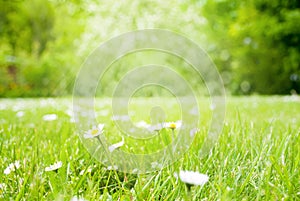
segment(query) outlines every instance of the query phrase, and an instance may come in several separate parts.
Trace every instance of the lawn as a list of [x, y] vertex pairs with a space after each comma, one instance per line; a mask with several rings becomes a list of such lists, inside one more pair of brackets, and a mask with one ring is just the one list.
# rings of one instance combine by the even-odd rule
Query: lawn
[[[93, 146], [98, 142], [93, 139], [85, 139], [88, 143], [83, 143], [77, 134], [83, 135], [77, 128], [72, 115], [73, 107], [72, 98], [48, 99], [0, 99], [0, 200], [75, 200], [75, 197], [87, 200], [300, 200], [300, 98], [296, 96], [271, 96], [267, 97], [257, 96], [249, 97], [228, 97], [226, 101], [226, 116], [224, 120], [223, 129], [213, 149], [206, 155], [200, 154], [203, 141], [211, 124], [211, 114], [215, 111], [204, 98], [199, 101], [200, 115], [200, 124], [189, 148], [182, 156], [171, 165], [161, 168], [161, 164], [156, 164], [159, 168], [140, 174], [118, 171], [116, 167], [110, 168], [98, 162], [87, 150], [85, 146]], [[119, 150], [136, 154], [141, 153], [150, 153], [163, 149], [166, 144], [170, 143], [173, 130], [163, 129], [161, 133], [162, 139], [155, 136], [149, 139], [137, 140], [125, 135], [125, 144]], [[121, 133], [112, 119], [111, 101], [107, 98], [99, 98], [95, 107], [97, 122], [104, 124], [104, 134], [110, 143], [116, 143], [122, 140]], [[129, 116], [133, 122], [145, 121], [150, 124], [149, 115], [150, 110], [155, 104], [151, 99], [132, 99], [129, 106]], [[192, 186], [190, 190], [176, 175], [181, 170], [188, 170], [200, 172], [209, 176], [209, 181], [201, 186]], [[162, 107], [166, 116], [165, 121], [176, 121], [181, 119], [178, 105], [174, 101], [164, 98]], [[48, 171], [51, 165], [61, 160], [61, 167], [52, 171]], [[155, 114], [163, 114], [159, 111]], [[6, 170], [10, 166], [10, 171]]]

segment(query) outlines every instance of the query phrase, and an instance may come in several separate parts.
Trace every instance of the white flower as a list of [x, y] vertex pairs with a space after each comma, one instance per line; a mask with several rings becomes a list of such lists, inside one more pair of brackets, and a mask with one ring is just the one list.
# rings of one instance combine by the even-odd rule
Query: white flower
[[52, 165], [50, 165], [50, 166], [45, 168], [45, 171], [53, 171], [58, 169], [62, 167], [62, 163], [63, 162], [59, 161], [57, 162]]
[[107, 170], [117, 170], [118, 168], [118, 166], [116, 165], [112, 166], [106, 166], [108, 167], [103, 169]]
[[179, 120], [175, 122], [167, 122], [165, 125], [165, 127], [172, 129], [180, 128], [182, 126], [182, 122], [183, 121]]
[[197, 107], [192, 108], [189, 112], [189, 114], [195, 115], [199, 115], [199, 112]]
[[90, 173], [92, 172], [92, 168], [90, 166], [88, 169], [84, 169], [80, 171], [79, 175], [84, 175], [85, 172]]
[[16, 116], [20, 118], [24, 116], [24, 112], [22, 111], [18, 111], [16, 114]]
[[57, 115], [55, 114], [47, 114], [43, 116], [43, 120], [46, 121], [53, 121], [57, 119]]
[[9, 174], [12, 172], [16, 171], [15, 170], [20, 168], [20, 162], [19, 161], [15, 161], [14, 163], [9, 164], [9, 166], [4, 170], [4, 174], [8, 175]]
[[164, 127], [165, 129], [165, 123], [158, 123], [158, 124], [150, 126], [149, 128], [148, 126], [148, 130], [151, 132], [155, 131], [159, 131], [163, 129]]
[[102, 110], [97, 113], [95, 114], [98, 116], [107, 116], [109, 114], [109, 110]]
[[73, 197], [72, 197], [70, 201], [86, 201], [84, 198], [75, 196]]
[[123, 140], [119, 142], [108, 147], [109, 151], [112, 152], [116, 149], [123, 146], [124, 144], [124, 138], [121, 139]]
[[213, 110], [211, 111], [215, 110], [216, 106], [213, 102], [210, 106], [210, 110]]
[[0, 183], [0, 190], [1, 190], [5, 191], [7, 186], [5, 183]]
[[21, 168], [20, 167], [20, 161], [18, 159], [16, 162], [15, 160], [14, 167], [17, 169]]
[[0, 110], [5, 110], [7, 107], [7, 105], [3, 103], [1, 103], [0, 106]]
[[147, 128], [151, 126], [147, 123], [148, 122], [143, 121], [140, 121], [136, 123], [135, 126], [139, 128]]
[[227, 185], [226, 190], [229, 191], [234, 190], [228, 186]]
[[97, 126], [93, 126], [93, 128], [89, 130], [84, 134], [84, 138], [93, 138], [97, 136], [98, 136], [103, 133], [104, 124], [100, 124]]
[[179, 173], [179, 177], [181, 181], [187, 184], [194, 185], [201, 185], [201, 186], [208, 182], [209, 178], [206, 174], [202, 174], [197, 172], [189, 171], [180, 171]]
[[156, 169], [154, 168], [158, 168], [160, 169], [164, 166], [163, 165], [157, 162], [152, 162], [151, 164], [151, 168]]
[[136, 168], [132, 170], [132, 174], [136, 174], [140, 171]]
[[9, 173], [10, 175], [11, 170], [8, 166], [4, 171], [4, 174], [8, 175]]
[[112, 201], [113, 201], [113, 199], [111, 195], [107, 192], [106, 193], [101, 195], [99, 198], [99, 200]]
[[190, 137], [193, 137], [196, 133], [200, 131], [200, 129], [198, 128], [194, 128], [190, 130]]
[[129, 121], [130, 119], [131, 118], [127, 115], [114, 115], [111, 119], [114, 121]]

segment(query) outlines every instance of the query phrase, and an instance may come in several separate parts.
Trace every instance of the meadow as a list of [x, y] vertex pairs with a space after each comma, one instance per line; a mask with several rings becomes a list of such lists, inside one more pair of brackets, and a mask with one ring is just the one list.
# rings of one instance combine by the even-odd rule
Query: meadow
[[[300, 98], [296, 96], [251, 96], [249, 97], [228, 97], [226, 103], [226, 113], [221, 134], [212, 150], [206, 155], [199, 155], [202, 145], [201, 140], [209, 128], [211, 114], [214, 108], [206, 107], [207, 101], [200, 102], [200, 125], [188, 150], [173, 164], [148, 173], [135, 174], [118, 171], [114, 168], [109, 168], [94, 159], [80, 140], [76, 126], [72, 113], [73, 109], [72, 98], [0, 99], [0, 200], [300, 200]], [[104, 134], [111, 137], [111, 142], [117, 142], [121, 140], [120, 134], [111, 117], [111, 100], [107, 98], [98, 98], [97, 121], [104, 124]], [[189, 189], [176, 175], [181, 170], [188, 170], [195, 171], [208, 175], [209, 181], [201, 186], [193, 186]], [[143, 119], [149, 124], [148, 111], [145, 106], [153, 104], [147, 98], [130, 101], [130, 117], [134, 122]], [[154, 139], [152, 143], [135, 145], [133, 140], [125, 136], [125, 144], [120, 149], [138, 153], [142, 150], [150, 151], [158, 146], [159, 139]], [[175, 102], [170, 101], [166, 97], [164, 101], [167, 114], [166, 121], [176, 121], [181, 119]], [[61, 161], [57, 168], [50, 166]], [[169, 130], [164, 130], [164, 135], [168, 135]]]

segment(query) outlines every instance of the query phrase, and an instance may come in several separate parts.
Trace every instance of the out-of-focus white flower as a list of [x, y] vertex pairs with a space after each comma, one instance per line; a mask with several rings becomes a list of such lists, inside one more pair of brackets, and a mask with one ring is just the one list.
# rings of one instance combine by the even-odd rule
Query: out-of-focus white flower
[[89, 130], [84, 134], [84, 138], [93, 138], [98, 136], [103, 133], [104, 129], [103, 131], [104, 127], [104, 124], [100, 124], [97, 126], [93, 126], [93, 128]]
[[181, 181], [187, 184], [192, 185], [201, 185], [201, 186], [208, 182], [209, 178], [208, 175], [199, 173], [198, 172], [188, 171], [182, 171], [182, 169], [179, 173], [179, 177]]
[[84, 198], [75, 196], [73, 197], [72, 197], [70, 201], [86, 201]]
[[114, 115], [111, 119], [114, 121], [129, 121], [130, 119], [131, 118], [127, 115]]
[[123, 140], [119, 142], [108, 147], [109, 151], [112, 152], [116, 149], [122, 147], [123, 146], [125, 142], [124, 143], [124, 138], [121, 139]]
[[75, 117], [70, 117], [70, 123], [76, 123]]
[[108, 170], [117, 170], [118, 168], [118, 166], [116, 165], [112, 166], [108, 166], [105, 168], [103, 169]]
[[43, 120], [46, 121], [53, 121], [57, 119], [57, 115], [55, 114], [47, 114], [43, 116]]
[[108, 116], [109, 114], [109, 110], [105, 109], [106, 110], [102, 110], [96, 113], [96, 116]]
[[100, 200], [113, 201], [113, 199], [111, 195], [107, 192], [106, 193], [101, 195], [99, 199]]
[[52, 165], [50, 165], [50, 166], [45, 168], [45, 171], [53, 171], [58, 169], [62, 167], [62, 163], [63, 162], [59, 161], [57, 162]]
[[15, 170], [20, 168], [20, 163], [18, 160], [13, 163], [9, 164], [9, 166], [4, 170], [4, 174], [8, 175], [9, 174], [12, 172], [16, 171]]
[[194, 137], [195, 134], [201, 130], [198, 128], [194, 128], [190, 130], [190, 137]]
[[0, 183], [0, 190], [5, 191], [7, 186], [5, 183]]
[[189, 114], [194, 115], [199, 115], [199, 112], [198, 107], [196, 107], [192, 108], [190, 111], [189, 109]]
[[234, 190], [228, 186], [227, 185], [226, 190], [229, 191]]
[[156, 169], [157, 168], [161, 169], [163, 166], [163, 165], [157, 162], [152, 162], [151, 164], [151, 168]]
[[5, 110], [7, 107], [7, 105], [3, 103], [1, 103], [0, 106], [0, 110]]
[[151, 132], [155, 131], [159, 131], [163, 129], [164, 127], [165, 129], [165, 123], [157, 123], [159, 124], [151, 125], [150, 127], [146, 128]]
[[20, 118], [24, 116], [24, 111], [18, 111], [16, 114], [16, 116]]
[[149, 128], [150, 126], [147, 122], [143, 121], [140, 121], [136, 123], [135, 126], [141, 128]]
[[167, 122], [165, 126], [166, 127], [172, 129], [180, 128], [182, 126], [182, 122], [183, 121], [179, 120], [175, 122]]
[[9, 173], [10, 175], [11, 170], [8, 166], [4, 171], [4, 174], [8, 175]]
[[89, 168], [85, 170], [86, 169], [81, 170], [79, 174], [79, 175], [83, 175], [85, 172], [90, 173], [92, 172], [92, 168], [90, 166]]
[[139, 170], [136, 168], [132, 170], [132, 174], [138, 174]]

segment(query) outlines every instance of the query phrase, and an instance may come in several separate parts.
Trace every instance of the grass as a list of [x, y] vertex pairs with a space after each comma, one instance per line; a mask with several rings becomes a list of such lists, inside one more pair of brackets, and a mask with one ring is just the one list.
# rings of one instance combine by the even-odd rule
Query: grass
[[[75, 196], [81, 197], [87, 200], [182, 200], [186, 198], [187, 190], [186, 186], [174, 177], [174, 173], [180, 170], [193, 170], [209, 175], [209, 182], [202, 186], [194, 186], [191, 190], [192, 200], [300, 200], [300, 102], [299, 97], [231, 97], [227, 99], [226, 116], [222, 132], [217, 143], [209, 154], [201, 157], [199, 152], [203, 142], [202, 138], [209, 129], [211, 112], [206, 101], [200, 102], [201, 120], [200, 130], [197, 134], [189, 150], [178, 160], [173, 164], [155, 172], [137, 175], [109, 170], [90, 155], [76, 134], [75, 124], [70, 121], [70, 111], [72, 111], [72, 99], [0, 99], [0, 200], [70, 200]], [[110, 117], [111, 110], [109, 99], [97, 99], [98, 121], [105, 123], [105, 133], [112, 142], [121, 140], [120, 133]], [[131, 101], [130, 108], [132, 120], [146, 119], [150, 108], [144, 107], [154, 103], [146, 99], [140, 99]], [[134, 144], [134, 140], [125, 139], [126, 144], [122, 149], [136, 153], [145, 150], [151, 151], [155, 150], [155, 142], [159, 139], [153, 139], [153, 143]], [[174, 121], [180, 118], [176, 108], [175, 103], [166, 99], [163, 107], [168, 114], [165, 121]], [[21, 167], [8, 175], [4, 174], [4, 169], [16, 160], [20, 161]], [[56, 171], [45, 172], [45, 167], [62, 160], [63, 166]], [[57, 114], [57, 119], [53, 121], [43, 121], [44, 114]], [[169, 131], [165, 130], [165, 136]]]

